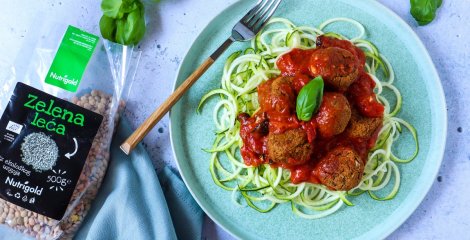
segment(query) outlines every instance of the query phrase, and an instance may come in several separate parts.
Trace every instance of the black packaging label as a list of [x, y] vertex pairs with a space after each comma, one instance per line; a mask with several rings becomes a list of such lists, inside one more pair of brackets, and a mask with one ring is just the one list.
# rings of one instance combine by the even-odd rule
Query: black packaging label
[[18, 83], [6, 109], [0, 120], [0, 197], [7, 201], [40, 214], [59, 220], [63, 217], [95, 137], [103, 119], [101, 115], [38, 90], [22, 83]]

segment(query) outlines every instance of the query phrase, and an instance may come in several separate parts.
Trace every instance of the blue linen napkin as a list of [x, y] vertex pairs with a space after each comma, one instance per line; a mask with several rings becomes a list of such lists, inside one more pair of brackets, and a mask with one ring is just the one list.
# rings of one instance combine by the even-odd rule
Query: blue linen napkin
[[153, 240], [168, 239], [201, 239], [203, 219], [203, 213], [178, 175], [168, 168], [161, 170], [159, 174], [160, 180], [158, 179], [151, 161], [145, 149], [140, 145], [134, 150], [130, 156], [126, 156], [118, 147], [131, 132], [128, 122], [122, 119], [111, 147], [111, 159], [109, 167], [100, 190], [89, 212], [75, 238], [79, 240], [84, 239], [90, 240], [95, 239], [127, 239], [144, 240], [149, 239]]

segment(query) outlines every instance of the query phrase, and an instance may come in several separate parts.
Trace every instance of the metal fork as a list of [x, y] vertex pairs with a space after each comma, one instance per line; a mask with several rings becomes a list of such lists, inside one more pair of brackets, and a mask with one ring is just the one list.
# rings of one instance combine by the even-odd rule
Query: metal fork
[[150, 131], [182, 96], [207, 70], [233, 42], [240, 41], [248, 41], [255, 37], [258, 32], [263, 28], [275, 12], [282, 0], [261, 0], [233, 27], [231, 36], [208, 58], [179, 86], [171, 96], [140, 125], [127, 139], [120, 147], [124, 153], [129, 154], [136, 146]]

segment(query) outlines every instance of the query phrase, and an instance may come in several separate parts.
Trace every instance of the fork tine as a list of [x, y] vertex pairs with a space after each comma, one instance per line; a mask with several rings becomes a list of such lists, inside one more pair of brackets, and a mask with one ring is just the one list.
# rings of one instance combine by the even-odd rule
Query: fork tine
[[272, 16], [277, 9], [281, 2], [281, 0], [274, 0], [272, 3], [259, 19], [252, 25], [253, 27], [254, 32], [257, 32], [263, 28]]
[[274, 13], [277, 8], [282, 0], [259, 0], [257, 4], [237, 23], [235, 25], [232, 30], [231, 41], [246, 41], [251, 39], [263, 28]]
[[263, 4], [262, 8], [260, 8], [250, 20], [246, 23], [248, 27], [252, 28], [253, 29], [256, 24], [269, 10], [275, 1], [273, 0], [268, 0], [265, 2], [270, 4]]
[[243, 22], [246, 24], [254, 18], [252, 17], [254, 17], [259, 14], [259, 13], [265, 6], [269, 1], [270, 0], [260, 0], [241, 20]]

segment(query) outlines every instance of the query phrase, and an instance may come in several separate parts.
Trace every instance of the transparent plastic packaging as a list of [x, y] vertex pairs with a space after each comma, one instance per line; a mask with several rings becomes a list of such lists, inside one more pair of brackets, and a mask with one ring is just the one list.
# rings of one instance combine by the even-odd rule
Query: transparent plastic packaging
[[113, 43], [106, 40], [100, 40], [86, 69], [77, 91], [73, 93], [48, 84], [44, 80], [68, 25], [50, 21], [37, 22], [25, 40], [24, 47], [20, 52], [14, 67], [0, 69], [0, 114], [5, 110], [16, 84], [20, 82], [67, 101], [97, 113], [103, 116], [103, 120], [95, 137], [76, 186], [64, 216], [61, 220], [55, 220], [0, 199], [0, 239], [6, 228], [9, 232], [12, 228], [16, 233], [38, 239], [67, 239], [72, 238], [89, 210], [90, 206], [98, 191], [108, 166], [111, 140], [126, 98], [134, 78], [141, 54], [131, 46], [125, 46]]

